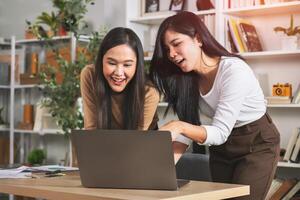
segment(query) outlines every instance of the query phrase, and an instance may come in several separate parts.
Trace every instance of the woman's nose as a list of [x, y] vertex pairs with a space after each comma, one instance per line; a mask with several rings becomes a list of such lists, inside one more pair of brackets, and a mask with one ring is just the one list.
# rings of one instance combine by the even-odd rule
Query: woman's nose
[[173, 59], [175, 58], [177, 54], [176, 51], [172, 48], [170, 48], [169, 53], [169, 57]]
[[115, 70], [114, 73], [115, 75], [119, 76], [123, 76], [124, 74], [124, 70], [122, 66], [118, 65]]

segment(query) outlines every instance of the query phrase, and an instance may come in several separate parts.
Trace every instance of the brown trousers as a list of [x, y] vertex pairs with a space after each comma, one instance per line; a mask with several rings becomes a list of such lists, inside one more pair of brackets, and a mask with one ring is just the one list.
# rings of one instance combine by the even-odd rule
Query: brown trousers
[[264, 200], [269, 189], [275, 173], [278, 160], [279, 160], [280, 142], [280, 137], [277, 130], [268, 114], [265, 114], [263, 117], [256, 121], [238, 128], [234, 128], [228, 139], [224, 144], [217, 146], [212, 146], [209, 148], [210, 154], [210, 165], [211, 175], [214, 182], [220, 182], [250, 185], [250, 195], [233, 199], [246, 200]]

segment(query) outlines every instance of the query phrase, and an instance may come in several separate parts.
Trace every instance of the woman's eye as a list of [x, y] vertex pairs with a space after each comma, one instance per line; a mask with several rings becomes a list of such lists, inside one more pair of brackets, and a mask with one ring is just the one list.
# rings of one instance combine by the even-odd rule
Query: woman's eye
[[108, 62], [109, 65], [116, 65], [116, 63], [112, 62]]
[[124, 64], [124, 67], [131, 67], [133, 65], [131, 64]]
[[182, 43], [178, 42], [180, 43], [174, 43], [173, 46], [176, 47], [180, 45]]

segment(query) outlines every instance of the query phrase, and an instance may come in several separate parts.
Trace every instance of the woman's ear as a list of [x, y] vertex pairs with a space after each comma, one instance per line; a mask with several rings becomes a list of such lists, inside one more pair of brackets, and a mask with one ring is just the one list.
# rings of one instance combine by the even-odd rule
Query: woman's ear
[[199, 47], [202, 47], [202, 41], [199, 35], [200, 34], [196, 34], [195, 38], [199, 44]]

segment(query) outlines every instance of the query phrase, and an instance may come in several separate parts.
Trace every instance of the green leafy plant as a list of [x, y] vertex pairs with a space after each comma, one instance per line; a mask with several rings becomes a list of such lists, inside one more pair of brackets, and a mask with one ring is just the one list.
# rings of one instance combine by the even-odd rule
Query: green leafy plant
[[100, 28], [100, 31], [98, 31], [92, 32], [91, 37], [90, 36], [89, 41], [86, 49], [86, 53], [89, 54], [90, 59], [92, 62], [96, 61], [96, 59], [99, 47], [105, 35], [108, 31], [107, 27], [104, 27], [104, 26]]
[[27, 159], [29, 164], [32, 165], [42, 165], [44, 161], [46, 158], [46, 154], [44, 150], [40, 149], [35, 149], [31, 151], [28, 155]]
[[49, 14], [46, 12], [41, 12], [43, 13], [39, 16], [37, 18], [36, 24], [40, 24], [38, 25], [44, 24], [50, 27], [50, 29], [54, 34], [55, 35], [56, 35], [59, 27], [59, 21], [57, 16], [53, 11]]
[[30, 21], [26, 20], [27, 27], [27, 31], [33, 32], [31, 33], [38, 38], [42, 39], [41, 38], [47, 39], [48, 37], [47, 33], [44, 28], [40, 25], [35, 23], [33, 25]]
[[[83, 128], [83, 118], [82, 114], [79, 109], [78, 105], [76, 105], [77, 100], [80, 96], [80, 73], [84, 66], [88, 63], [86, 58], [83, 54], [79, 54], [77, 60], [74, 62], [69, 62], [62, 58], [63, 57], [58, 56], [59, 67], [55, 68], [51, 66], [47, 66], [42, 73], [40, 73], [44, 87], [43, 92], [43, 96], [45, 97], [42, 101], [42, 105], [47, 108], [58, 124], [62, 129], [65, 134], [69, 134], [72, 129]], [[62, 72], [63, 80], [61, 84], [57, 83], [56, 74], [59, 71], [61, 74]]]
[[58, 17], [61, 24], [65, 29], [66, 31], [70, 31], [76, 33], [81, 29], [80, 25], [84, 25], [81, 27], [85, 27], [87, 26], [83, 19], [87, 11], [87, 5], [89, 4], [93, 5], [94, 4], [94, 0], [52, 0], [53, 6], [58, 9]]
[[300, 26], [294, 26], [294, 20], [293, 15], [291, 15], [290, 24], [291, 25], [287, 28], [281, 27], [279, 26], [274, 28], [274, 31], [277, 32], [282, 32], [288, 36], [293, 36], [299, 33], [300, 33]]
[[34, 35], [41, 39], [46, 39], [50, 37], [46, 33], [45, 29], [48, 27], [54, 34], [52, 35], [56, 35], [60, 30], [64, 30], [68, 32], [73, 32], [77, 37], [77, 33], [82, 29], [87, 27], [87, 23], [83, 19], [87, 11], [87, 5], [91, 4], [92, 5], [94, 4], [94, 0], [51, 0], [54, 8], [55, 8], [55, 12], [51, 10], [51, 13], [43, 12], [37, 17], [37, 21], [33, 23], [27, 20], [28, 29], [32, 31]]

